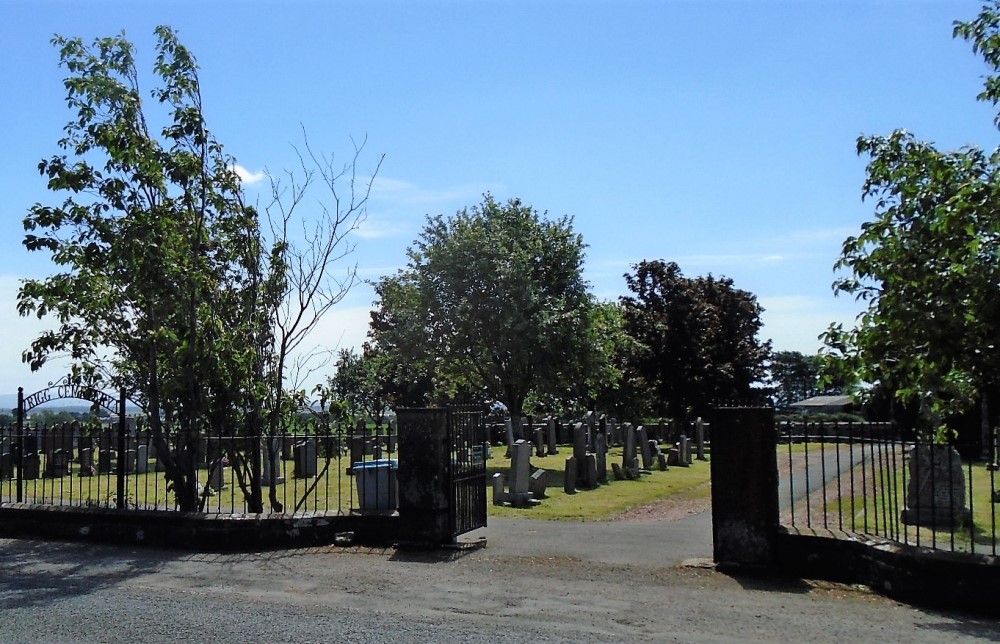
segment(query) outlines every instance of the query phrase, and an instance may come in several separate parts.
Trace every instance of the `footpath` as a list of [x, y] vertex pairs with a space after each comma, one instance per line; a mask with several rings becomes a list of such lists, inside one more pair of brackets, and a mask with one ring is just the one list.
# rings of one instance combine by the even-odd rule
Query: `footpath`
[[484, 548], [428, 551], [335, 546], [246, 554], [201, 554], [179, 551], [23, 540], [0, 540], [0, 642], [119, 642], [140, 639], [147, 642], [525, 642], [839, 642], [848, 641], [967, 642], [1000, 641], [1000, 622], [959, 613], [933, 611], [899, 604], [860, 588], [782, 579], [741, 578], [722, 574], [708, 566], [712, 548], [710, 512], [702, 512], [675, 521], [555, 522], [526, 519], [491, 519], [489, 527], [464, 536], [465, 542], [486, 538]]

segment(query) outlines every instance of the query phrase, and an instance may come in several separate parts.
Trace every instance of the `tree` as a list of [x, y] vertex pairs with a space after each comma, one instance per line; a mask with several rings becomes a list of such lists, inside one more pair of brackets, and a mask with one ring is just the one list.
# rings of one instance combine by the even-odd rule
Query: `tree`
[[330, 379], [330, 389], [333, 396], [347, 405], [348, 413], [355, 417], [368, 417], [381, 426], [389, 401], [390, 383], [388, 373], [389, 362], [382, 353], [370, 347], [366, 347], [360, 355], [349, 349], [344, 349], [339, 352], [335, 366], [336, 372]]
[[[1000, 372], [1000, 221], [996, 214], [1000, 149], [989, 154], [971, 146], [946, 153], [900, 129], [887, 136], [860, 136], [857, 151], [869, 157], [862, 198], [875, 200], [875, 219], [862, 225], [861, 234], [847, 238], [835, 267], [848, 273], [833, 284], [836, 293], [847, 293], [868, 304], [852, 330], [833, 324], [824, 336], [827, 352], [826, 371], [893, 391], [897, 401], [921, 408], [919, 431], [945, 438], [947, 417], [961, 413], [980, 401], [984, 433], [989, 429], [988, 395]], [[1000, 67], [1000, 3], [991, 4], [969, 23], [956, 23], [955, 35], [972, 41], [974, 51], [981, 53], [995, 73]], [[993, 73], [979, 98], [996, 104], [1000, 95], [1000, 79]]]
[[[273, 181], [274, 199], [268, 206], [271, 240], [262, 230], [259, 212], [245, 203], [235, 164], [205, 126], [196, 61], [168, 27], [157, 27], [154, 101], [166, 108], [167, 122], [156, 134], [145, 112], [132, 45], [123, 36], [98, 39], [89, 48], [80, 39], [54, 38], [66, 70], [67, 103], [75, 113], [58, 145], [64, 151], [38, 164], [51, 190], [69, 194], [58, 206], [35, 205], [24, 220], [26, 249], [49, 252], [61, 272], [42, 280], [24, 280], [17, 298], [21, 315], [54, 316], [60, 325], [37, 338], [23, 357], [36, 370], [53, 356], [66, 355], [71, 359], [71, 381], [96, 388], [122, 388], [144, 409], [169, 484], [182, 511], [200, 508], [195, 456], [200, 432], [246, 437], [233, 465], [251, 512], [261, 512], [260, 436], [275, 433], [295, 399], [284, 390], [288, 357], [337, 295], [337, 288], [328, 288], [329, 271], [347, 232], [362, 214], [367, 191], [356, 201], [352, 181], [349, 205], [324, 212], [315, 231], [297, 246], [289, 232], [291, 216], [313, 174], [284, 194], [280, 181]], [[312, 157], [328, 187], [338, 175]]]
[[819, 356], [807, 356], [797, 351], [778, 351], [773, 353], [769, 361], [768, 368], [770, 382], [774, 392], [773, 396], [776, 409], [786, 409], [795, 402], [818, 395], [823, 391], [820, 386], [820, 365], [823, 359]]
[[765, 362], [770, 352], [770, 342], [761, 342], [757, 336], [762, 324], [760, 318], [762, 310], [752, 294], [735, 288], [731, 279], [711, 277], [685, 278], [677, 264], [658, 260], [641, 262], [633, 266], [635, 274], [625, 274], [628, 289], [635, 295], [621, 297], [626, 330], [639, 346], [629, 365], [651, 393], [650, 411], [682, 420], [707, 413], [713, 402], [742, 399], [758, 396], [755, 385], [764, 381]]
[[559, 384], [577, 376], [577, 351], [588, 332], [591, 299], [581, 273], [585, 250], [582, 238], [573, 231], [569, 216], [548, 222], [536, 210], [514, 198], [501, 205], [488, 193], [482, 203], [450, 217], [429, 216], [422, 232], [408, 252], [408, 267], [376, 284], [379, 297], [370, 332], [372, 342], [395, 361], [417, 371], [417, 380], [432, 380], [437, 399], [473, 397], [500, 400], [514, 416], [523, 413], [529, 394], [559, 393]]

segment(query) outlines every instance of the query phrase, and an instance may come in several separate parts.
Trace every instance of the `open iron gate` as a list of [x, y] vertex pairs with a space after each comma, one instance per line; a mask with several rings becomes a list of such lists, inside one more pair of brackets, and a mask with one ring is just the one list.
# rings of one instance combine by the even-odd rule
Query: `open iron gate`
[[479, 406], [457, 406], [449, 408], [448, 421], [448, 441], [450, 449], [449, 470], [449, 483], [451, 498], [449, 521], [450, 534], [454, 537], [487, 525], [486, 478], [486, 458], [489, 447], [486, 434], [484, 409]]

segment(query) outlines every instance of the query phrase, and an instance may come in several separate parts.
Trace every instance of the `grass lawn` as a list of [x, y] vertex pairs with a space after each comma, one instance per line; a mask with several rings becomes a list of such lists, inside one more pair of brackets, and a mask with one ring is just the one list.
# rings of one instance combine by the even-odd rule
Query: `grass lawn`
[[[804, 499], [796, 503], [795, 526], [819, 529], [839, 529], [876, 535], [912, 544], [958, 551], [972, 551], [991, 554], [1000, 553], [997, 530], [1000, 519], [1000, 506], [992, 502], [992, 492], [1000, 488], [1000, 473], [991, 471], [981, 462], [971, 464], [972, 487], [970, 496], [968, 463], [963, 463], [962, 469], [965, 477], [965, 507], [972, 509], [972, 526], [943, 527], [904, 525], [899, 517], [906, 506], [907, 487], [910, 478], [902, 448], [896, 444], [864, 448], [865, 458], [864, 465], [855, 459], [853, 469], [847, 469], [841, 477], [830, 482], [825, 489], [819, 488], [819, 469], [811, 469], [811, 475], [816, 477], [817, 488], [810, 494], [811, 510], [807, 518]], [[791, 448], [791, 462], [797, 478], [805, 473], [794, 465], [804, 456], [804, 447], [799, 443]], [[779, 445], [779, 468], [789, 468], [789, 445]], [[809, 451], [815, 456], [819, 451], [819, 444], [809, 445]], [[835, 453], [836, 445], [828, 444], [828, 454]], [[835, 461], [828, 455], [827, 466], [832, 468]], [[787, 511], [782, 522], [788, 525], [789, 517]]]
[[[608, 519], [631, 508], [656, 502], [667, 498], [680, 499], [703, 499], [710, 496], [710, 467], [707, 461], [696, 461], [688, 468], [672, 466], [668, 471], [655, 471], [634, 481], [614, 481], [610, 466], [612, 462], [621, 462], [623, 448], [610, 448], [608, 455], [609, 483], [592, 490], [581, 490], [569, 495], [564, 492], [565, 459], [573, 454], [570, 446], [560, 446], [560, 454], [531, 459], [531, 466], [549, 471], [547, 497], [538, 505], [526, 508], [515, 508], [492, 505], [492, 489], [488, 488], [488, 516], [579, 521]], [[504, 457], [505, 448], [493, 447], [494, 458], [487, 461], [489, 487], [494, 472], [509, 473], [510, 459]]]

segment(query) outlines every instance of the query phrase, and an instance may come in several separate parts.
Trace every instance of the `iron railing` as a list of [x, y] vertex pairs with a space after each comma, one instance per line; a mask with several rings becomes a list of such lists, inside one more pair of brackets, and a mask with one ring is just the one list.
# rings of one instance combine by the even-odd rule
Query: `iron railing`
[[987, 459], [965, 458], [955, 446], [934, 444], [900, 432], [888, 423], [822, 423], [782, 422], [778, 426], [779, 507], [782, 525], [791, 529], [861, 534], [920, 547], [998, 556], [998, 503], [996, 454]]
[[[298, 424], [295, 430], [269, 437], [200, 434], [193, 449], [201, 512], [213, 514], [246, 514], [248, 507], [245, 494], [253, 484], [249, 462], [256, 457], [265, 514], [299, 515], [394, 511], [396, 503], [395, 461], [397, 454], [396, 429], [307, 422]], [[0, 428], [0, 505], [19, 503], [33, 505], [114, 508], [125, 510], [178, 510], [150, 434], [130, 428], [122, 438], [117, 428], [107, 427], [86, 430], [79, 425], [70, 423], [48, 427]]]

